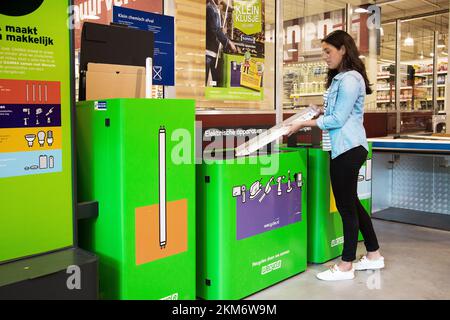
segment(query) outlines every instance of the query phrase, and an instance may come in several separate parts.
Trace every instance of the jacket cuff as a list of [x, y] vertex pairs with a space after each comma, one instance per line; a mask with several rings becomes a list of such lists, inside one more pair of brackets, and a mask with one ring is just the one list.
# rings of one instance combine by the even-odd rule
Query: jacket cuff
[[316, 121], [318, 127], [322, 130], [326, 130], [324, 126], [323, 116], [320, 116]]

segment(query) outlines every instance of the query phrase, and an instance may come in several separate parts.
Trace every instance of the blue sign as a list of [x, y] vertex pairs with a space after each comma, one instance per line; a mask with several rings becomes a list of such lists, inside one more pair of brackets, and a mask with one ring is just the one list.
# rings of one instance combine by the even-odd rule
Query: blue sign
[[113, 11], [113, 22], [116, 23], [126, 25], [129, 27], [154, 32], [154, 43], [153, 72], [153, 85], [165, 85], [174, 86], [174, 18], [172, 17], [122, 7], [114, 6]]

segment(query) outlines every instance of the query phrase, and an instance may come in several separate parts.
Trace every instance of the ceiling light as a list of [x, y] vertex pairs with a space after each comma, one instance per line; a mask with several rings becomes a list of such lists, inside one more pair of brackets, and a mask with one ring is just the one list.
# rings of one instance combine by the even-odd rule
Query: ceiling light
[[291, 52], [296, 52], [299, 50], [295, 49], [289, 49], [286, 51]]
[[384, 31], [383, 27], [380, 27], [380, 36], [384, 36]]
[[411, 36], [409, 32], [408, 35], [406, 39], [404, 41], [404, 45], [407, 46], [413, 46], [414, 44], [414, 40]]

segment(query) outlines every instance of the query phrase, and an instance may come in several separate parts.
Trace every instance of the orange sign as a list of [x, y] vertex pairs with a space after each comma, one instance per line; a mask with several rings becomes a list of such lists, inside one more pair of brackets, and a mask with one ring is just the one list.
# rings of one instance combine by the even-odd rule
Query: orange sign
[[139, 265], [187, 251], [187, 228], [187, 199], [167, 203], [167, 229], [165, 247], [161, 246], [159, 230], [160, 221], [159, 216], [159, 204], [144, 207], [136, 208], [135, 212], [136, 248], [136, 265]]

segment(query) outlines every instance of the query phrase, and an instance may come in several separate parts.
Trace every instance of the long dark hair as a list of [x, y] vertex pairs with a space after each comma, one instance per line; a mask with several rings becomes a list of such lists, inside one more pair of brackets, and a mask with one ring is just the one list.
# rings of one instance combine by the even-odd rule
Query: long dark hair
[[[345, 47], [346, 51], [342, 61], [342, 70], [354, 70], [359, 72], [362, 76], [365, 82], [366, 90], [366, 94], [370, 94], [373, 92], [370, 86], [366, 71], [365, 66], [363, 62], [359, 57], [359, 52], [353, 39], [347, 32], [340, 30], [335, 30], [326, 36], [322, 41], [329, 44], [333, 46], [339, 50], [343, 46]], [[326, 87], [329, 88], [332, 82], [332, 79], [339, 73], [338, 69], [329, 69], [327, 76], [327, 82]]]

